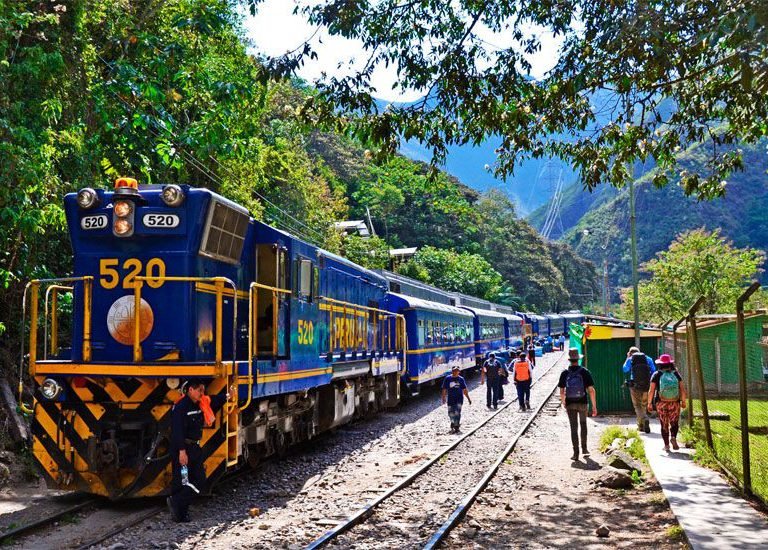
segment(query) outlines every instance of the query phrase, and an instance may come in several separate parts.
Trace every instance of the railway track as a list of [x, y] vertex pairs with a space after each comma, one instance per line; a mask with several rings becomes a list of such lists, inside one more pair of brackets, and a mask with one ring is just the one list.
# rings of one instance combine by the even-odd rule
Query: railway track
[[[435, 548], [458, 522], [512, 451], [517, 443], [548, 403], [556, 388], [561, 361], [559, 359], [533, 382], [531, 398], [541, 401], [532, 414], [524, 416], [513, 413], [512, 406], [518, 399], [511, 400], [501, 408], [378, 497], [309, 544], [305, 549], [314, 550], [333, 542], [342, 546], [371, 547], [414, 547]], [[441, 492], [440, 481], [447, 478], [460, 481], [462, 488], [452, 492], [460, 492], [461, 496], [449, 496], [439, 503], [429, 501], [432, 486], [438, 488], [438, 499], [446, 495]], [[501, 452], [493, 451], [495, 444], [510, 420], [518, 430]], [[415, 510], [422, 501], [433, 508], [424, 515]], [[389, 528], [392, 518], [405, 518], [394, 528]]]
[[70, 517], [74, 514], [86, 509], [103, 506], [103, 501], [100, 499], [86, 496], [76, 503], [46, 515], [38, 520], [17, 526], [0, 533], [0, 545], [6, 545], [11, 544], [19, 538], [51, 525], [60, 520]]

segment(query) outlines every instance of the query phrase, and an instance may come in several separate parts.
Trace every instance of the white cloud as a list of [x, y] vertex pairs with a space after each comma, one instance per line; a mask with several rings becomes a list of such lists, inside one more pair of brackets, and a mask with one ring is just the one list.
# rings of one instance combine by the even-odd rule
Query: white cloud
[[[299, 47], [312, 36], [311, 43], [318, 55], [318, 60], [307, 60], [298, 75], [310, 83], [320, 79], [323, 74], [341, 76], [350, 74], [355, 67], [362, 67], [369, 54], [365, 50], [360, 42], [336, 36], [329, 36], [323, 29], [318, 32], [300, 15], [293, 15], [297, 0], [266, 0], [258, 6], [257, 16], [246, 18], [247, 37], [257, 52], [269, 56], [279, 56]], [[405, 102], [417, 100], [423, 95], [417, 90], [392, 88], [397, 79], [396, 67], [378, 66], [371, 77], [376, 90], [375, 96], [386, 101]], [[557, 50], [562, 40], [531, 26], [526, 32], [537, 34], [541, 40], [542, 50], [529, 59], [532, 65], [532, 77], [540, 78], [553, 67], [557, 59]], [[502, 34], [495, 34], [486, 29], [479, 29], [478, 36], [489, 44], [501, 47], [508, 47], [512, 41]]]

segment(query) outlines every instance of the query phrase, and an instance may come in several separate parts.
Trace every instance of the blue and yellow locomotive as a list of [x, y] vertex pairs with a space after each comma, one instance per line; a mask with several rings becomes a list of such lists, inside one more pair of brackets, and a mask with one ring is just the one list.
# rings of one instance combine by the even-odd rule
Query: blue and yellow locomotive
[[165, 494], [170, 484], [169, 413], [184, 378], [203, 379], [209, 394], [224, 394], [230, 386], [237, 388], [201, 439], [208, 489], [228, 470], [283, 451], [293, 444], [401, 401], [401, 386], [411, 395], [448, 373], [454, 364], [465, 370], [476, 366], [488, 351], [516, 345], [526, 330], [523, 319], [488, 302], [446, 292], [385, 272], [373, 272], [252, 218], [246, 209], [209, 190], [181, 185], [138, 185], [134, 179], [120, 178], [111, 192], [86, 188], [65, 197], [65, 208], [74, 256], [74, 274], [68, 278], [30, 281], [25, 291], [24, 310], [29, 323], [28, 367], [34, 383], [33, 453], [51, 487], [100, 494], [114, 499]]
[[[283, 451], [289, 445], [362, 414], [397, 403], [405, 336], [403, 317], [378, 307], [387, 293], [386, 281], [376, 274], [252, 219], [245, 209], [208, 190], [172, 185], [139, 187], [134, 180], [122, 178], [111, 193], [87, 188], [64, 199], [74, 255], [74, 276], [65, 279], [31, 281], [25, 294], [30, 320], [29, 370], [35, 382], [32, 450], [50, 485], [118, 498], [163, 494], [171, 481], [168, 454], [169, 409], [180, 396], [177, 389], [184, 378], [195, 377], [206, 381], [209, 394], [221, 393], [234, 384], [238, 391], [203, 436], [202, 445], [209, 485], [240, 462]], [[71, 293], [70, 335], [60, 334], [59, 294]], [[43, 289], [46, 307], [43, 316], [38, 310]], [[45, 326], [44, 343], [38, 341], [38, 325]], [[69, 348], [59, 344], [69, 337]]]

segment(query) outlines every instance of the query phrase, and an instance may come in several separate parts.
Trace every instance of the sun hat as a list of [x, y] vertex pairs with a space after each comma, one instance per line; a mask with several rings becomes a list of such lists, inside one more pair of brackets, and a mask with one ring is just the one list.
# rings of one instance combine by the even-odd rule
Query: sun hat
[[654, 362], [658, 365], [674, 365], [674, 361], [670, 354], [663, 354]]
[[570, 359], [582, 359], [583, 355], [579, 354], [579, 352], [578, 348], [569, 348], [568, 353], [569, 360]]

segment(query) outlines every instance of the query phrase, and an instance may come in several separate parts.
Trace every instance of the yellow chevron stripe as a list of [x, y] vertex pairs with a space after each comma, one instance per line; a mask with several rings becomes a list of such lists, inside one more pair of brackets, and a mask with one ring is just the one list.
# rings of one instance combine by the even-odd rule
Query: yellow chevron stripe
[[211, 453], [205, 461], [205, 467], [206, 477], [209, 477], [221, 463], [225, 461], [227, 457], [227, 441], [225, 440], [215, 451]]

